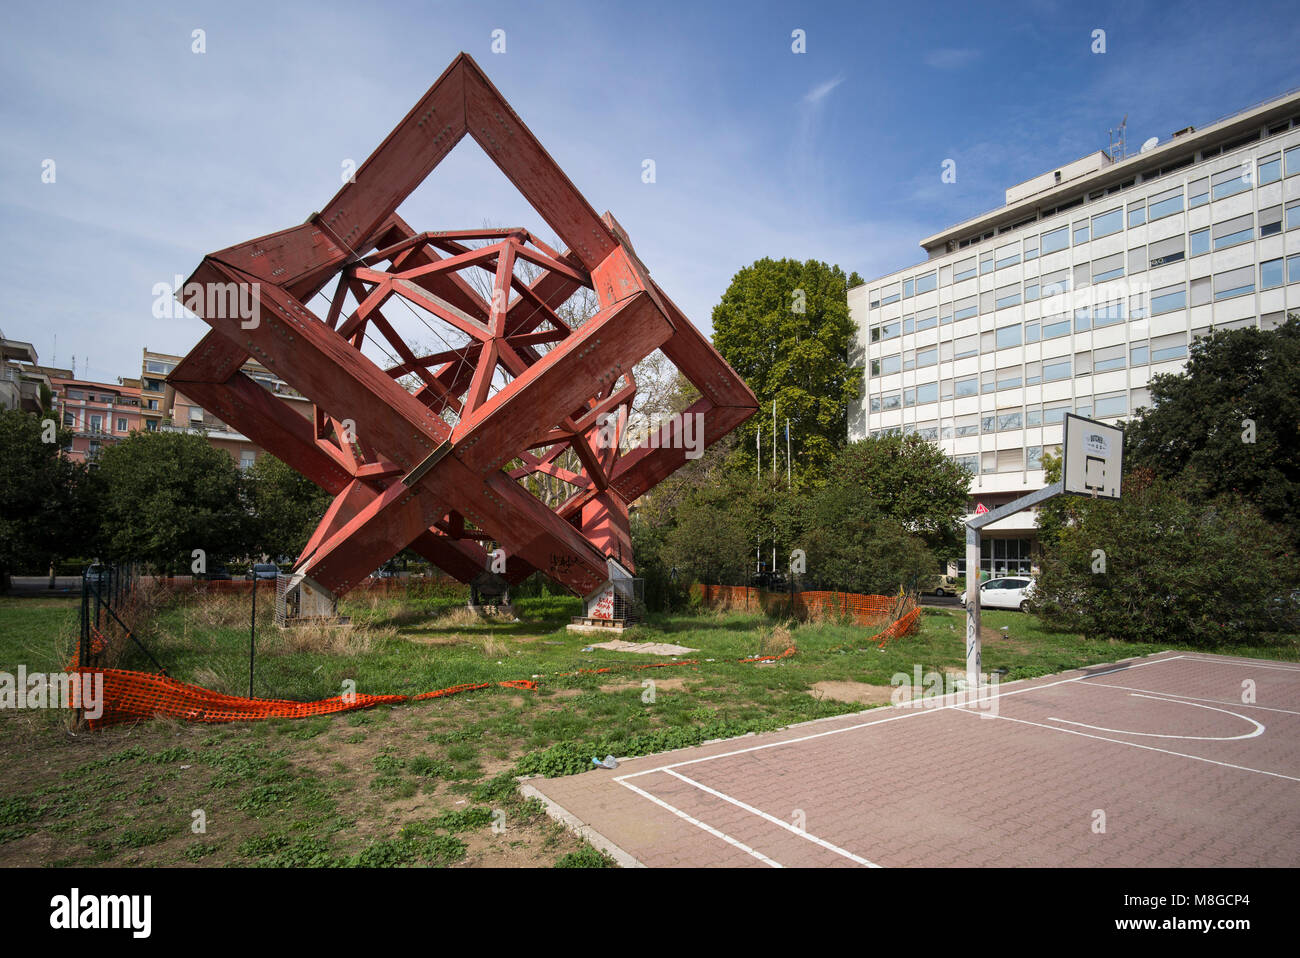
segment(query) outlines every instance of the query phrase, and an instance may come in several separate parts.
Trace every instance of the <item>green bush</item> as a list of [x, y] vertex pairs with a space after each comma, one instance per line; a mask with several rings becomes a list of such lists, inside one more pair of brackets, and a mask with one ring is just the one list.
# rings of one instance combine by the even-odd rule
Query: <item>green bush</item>
[[1297, 564], [1282, 532], [1265, 521], [1254, 507], [1234, 497], [1222, 497], [1203, 503], [1177, 481], [1154, 480], [1142, 474], [1126, 477], [1123, 498], [1117, 502], [1070, 499], [1063, 501], [1063, 521], [1053, 545], [1046, 548], [1030, 609], [1052, 624], [1095, 638], [1151, 643], [1171, 643], [1210, 646], [1275, 635], [1293, 629], [1286, 606], [1277, 600], [1297, 584]]

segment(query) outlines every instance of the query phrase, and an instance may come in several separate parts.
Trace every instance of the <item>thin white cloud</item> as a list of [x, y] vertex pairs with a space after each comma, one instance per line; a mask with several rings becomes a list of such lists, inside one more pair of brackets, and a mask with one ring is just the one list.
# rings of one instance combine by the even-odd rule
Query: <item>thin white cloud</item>
[[803, 98], [803, 103], [814, 104], [819, 103], [844, 81], [845, 77], [842, 74], [832, 79], [824, 82], [811, 89]]
[[980, 57], [980, 51], [967, 48], [942, 48], [928, 51], [924, 57], [925, 63], [932, 68], [943, 70], [955, 70], [965, 67]]

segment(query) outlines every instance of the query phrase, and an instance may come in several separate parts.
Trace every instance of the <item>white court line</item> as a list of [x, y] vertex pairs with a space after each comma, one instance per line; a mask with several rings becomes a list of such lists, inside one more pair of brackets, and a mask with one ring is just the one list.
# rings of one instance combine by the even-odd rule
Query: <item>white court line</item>
[[1292, 715], [1300, 715], [1300, 712], [1290, 710], [1232, 701], [1218, 700], [1175, 693], [1109, 684], [1097, 682], [1087, 682], [1080, 684], [1084, 687], [1097, 687], [1122, 690], [1134, 692], [1145, 692], [1157, 696], [1165, 696], [1180, 699], [1191, 699], [1197, 701], [1225, 705], [1231, 705]]
[[[746, 844], [690, 815], [665, 801], [631, 784], [627, 779], [659, 772], [673, 774], [672, 769], [699, 763], [802, 742], [929, 713], [934, 714], [950, 710], [968, 711], [955, 704], [938, 707], [916, 706], [917, 699], [896, 708], [906, 710], [901, 714], [799, 737], [668, 764], [654, 768], [614, 777], [614, 781], [693, 825], [738, 848], [772, 867], [784, 867]], [[1041, 685], [1027, 686], [982, 697], [982, 702], [1027, 691], [1048, 688], [1063, 684], [1080, 682], [1086, 679], [1126, 671], [1136, 667], [1179, 660], [1182, 655], [1129, 663], [1099, 672], [1090, 673]], [[720, 797], [741, 807], [739, 802], [715, 792]], [[766, 814], [756, 809], [750, 809], [754, 814], [771, 819]], [[693, 780], [691, 784], [704, 788]], [[784, 827], [786, 823], [777, 821]]]
[[864, 866], [876, 868], [881, 866], [817, 836], [813, 835], [750, 805], [703, 784], [671, 770], [666, 770], [666, 773], [701, 790], [762, 818], [824, 848]]
[[[668, 764], [615, 777], [622, 784], [626, 779], [668, 770], [694, 764], [807, 741], [818, 738], [864, 728], [910, 717], [920, 714], [935, 714], [951, 709], [966, 711], [966, 703], [932, 707], [914, 704], [922, 700], [912, 700], [894, 708], [905, 710], [904, 714], [843, 727], [799, 737]], [[974, 704], [980, 705], [1001, 697], [1049, 688], [1063, 684], [1079, 682], [1085, 679], [1129, 670], [1136, 667], [1174, 661], [1183, 656], [1175, 656], [1167, 658], [1139, 662], [1041, 685], [1029, 686], [983, 696]], [[962, 693], [949, 693], [956, 696]]]
[[615, 779], [622, 785], [639, 794], [643, 797], [668, 810], [684, 820], [742, 850], [771, 867], [780, 868], [784, 866], [736, 839], [674, 807], [668, 803], [645, 791], [627, 782]]
[[1144, 750], [1154, 751], [1220, 766], [1284, 779], [1300, 783], [1300, 778], [1275, 772], [1242, 766], [1158, 747], [1109, 738], [1078, 731], [997, 714], [996, 718], [1068, 734], [1076, 735], [1123, 745]]
[[1254, 725], [1255, 729], [1250, 733], [1230, 737], [1181, 735], [1139, 732], [1130, 730], [1092, 726], [1084, 723], [1049, 716], [1048, 721], [1060, 722], [1098, 731], [1155, 738], [1213, 741], [1231, 741], [1257, 737], [1265, 732], [1265, 727], [1258, 721], [1228, 710], [1200, 704], [1194, 702], [1165, 698], [1158, 695], [1145, 695], [1132, 690], [1129, 696], [1168, 702], [1228, 714]]
[[1208, 664], [1227, 665], [1283, 671], [1300, 672], [1300, 667], [1261, 664], [1258, 660], [1250, 660], [1222, 659], [1201, 657], [1194, 654], [1179, 656], [1179, 658], [1185, 658], [1189, 661], [1199, 662]]

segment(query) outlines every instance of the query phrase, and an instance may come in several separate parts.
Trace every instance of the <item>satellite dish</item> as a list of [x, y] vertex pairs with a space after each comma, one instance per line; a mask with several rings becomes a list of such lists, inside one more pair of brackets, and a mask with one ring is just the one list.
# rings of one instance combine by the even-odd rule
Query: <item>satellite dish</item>
[[1159, 142], [1158, 137], [1151, 137], [1144, 142], [1141, 147], [1140, 153], [1145, 153], [1155, 148]]

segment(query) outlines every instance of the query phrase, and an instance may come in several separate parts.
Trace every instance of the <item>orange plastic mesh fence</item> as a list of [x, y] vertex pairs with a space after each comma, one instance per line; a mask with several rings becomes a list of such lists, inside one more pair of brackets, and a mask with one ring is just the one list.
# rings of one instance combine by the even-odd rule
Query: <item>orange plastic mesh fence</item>
[[891, 624], [880, 633], [873, 637], [871, 641], [879, 640], [879, 648], [883, 648], [890, 639], [897, 639], [913, 633], [918, 630], [920, 617], [922, 613], [921, 607], [917, 607], [907, 613]]
[[856, 594], [831, 591], [809, 591], [790, 593], [770, 592], [750, 587], [738, 586], [697, 585], [693, 588], [706, 606], [747, 606], [775, 614], [792, 613], [798, 617], [830, 617], [841, 616], [858, 624], [868, 626], [877, 625], [891, 616], [896, 600], [885, 596]]
[[248, 698], [224, 694], [156, 674], [116, 669], [78, 668], [76, 672], [88, 675], [103, 674], [103, 715], [87, 722], [92, 729], [158, 715], [164, 715], [191, 722], [217, 723], [274, 718], [297, 718], [362, 709], [378, 705], [441, 697], [488, 687], [493, 684], [518, 689], [536, 690], [536, 683], [528, 680], [460, 685], [412, 696], [351, 694], [310, 702]]

